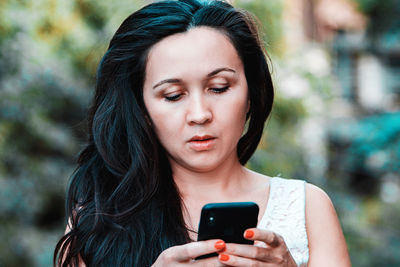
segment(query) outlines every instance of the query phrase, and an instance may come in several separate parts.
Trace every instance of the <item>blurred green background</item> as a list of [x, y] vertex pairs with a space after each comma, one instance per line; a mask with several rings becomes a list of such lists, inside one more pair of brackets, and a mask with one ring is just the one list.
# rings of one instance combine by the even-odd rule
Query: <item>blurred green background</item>
[[[256, 14], [264, 32], [263, 36], [271, 61], [277, 96], [273, 112], [259, 148], [248, 165], [253, 169], [272, 176], [304, 179], [323, 188], [332, 198], [340, 218], [354, 266], [400, 266], [400, 139], [400, 0], [355, 0], [237, 0], [231, 2]], [[85, 116], [93, 91], [96, 67], [114, 32], [125, 17], [150, 1], [40, 0], [0, 0], [0, 266], [51, 266], [54, 246], [65, 230], [64, 204], [66, 184], [76, 165], [77, 154], [85, 143]]]

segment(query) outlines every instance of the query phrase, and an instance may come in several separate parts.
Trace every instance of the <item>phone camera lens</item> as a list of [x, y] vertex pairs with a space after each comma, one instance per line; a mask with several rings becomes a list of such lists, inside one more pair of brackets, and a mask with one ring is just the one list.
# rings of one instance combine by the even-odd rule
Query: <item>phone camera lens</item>
[[214, 226], [215, 224], [215, 217], [214, 216], [210, 216], [209, 219], [209, 225]]

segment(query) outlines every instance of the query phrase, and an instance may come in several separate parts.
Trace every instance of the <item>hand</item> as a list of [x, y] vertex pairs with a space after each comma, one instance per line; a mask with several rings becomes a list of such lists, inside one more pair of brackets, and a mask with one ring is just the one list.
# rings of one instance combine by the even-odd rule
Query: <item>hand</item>
[[298, 267], [291, 255], [282, 237], [276, 233], [271, 231], [254, 228], [245, 230], [244, 237], [247, 239], [265, 243], [266, 246], [236, 244], [230, 243], [226, 244], [226, 248], [223, 252], [219, 253], [219, 257], [220, 262], [228, 266], [249, 266], [288, 267]]
[[224, 250], [226, 245], [222, 240], [215, 239], [211, 240], [194, 242], [178, 246], [174, 246], [169, 248], [165, 250], [161, 253], [152, 267], [175, 266], [226, 266], [220, 262], [217, 257], [213, 257], [197, 260], [193, 260], [197, 257], [211, 253], [218, 253]]

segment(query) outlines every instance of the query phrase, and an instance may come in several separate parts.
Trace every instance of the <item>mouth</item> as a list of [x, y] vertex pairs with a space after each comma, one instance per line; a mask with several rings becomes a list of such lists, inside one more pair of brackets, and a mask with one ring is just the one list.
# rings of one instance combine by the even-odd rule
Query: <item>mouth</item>
[[194, 136], [188, 141], [190, 148], [196, 151], [204, 151], [212, 149], [214, 147], [216, 139], [217, 138], [209, 135], [205, 135], [203, 136]]
[[193, 136], [189, 141], [189, 142], [198, 141], [205, 141], [215, 139], [215, 137], [209, 135], [205, 135], [203, 136]]

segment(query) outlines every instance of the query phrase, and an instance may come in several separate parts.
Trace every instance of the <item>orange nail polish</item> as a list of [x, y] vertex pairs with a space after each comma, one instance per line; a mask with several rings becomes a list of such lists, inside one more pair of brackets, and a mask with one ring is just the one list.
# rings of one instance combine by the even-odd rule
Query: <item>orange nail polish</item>
[[214, 246], [217, 250], [221, 250], [225, 248], [225, 242], [221, 240], [217, 241], [214, 245]]
[[223, 261], [228, 261], [229, 259], [229, 255], [224, 254], [220, 254], [219, 257], [220, 260]]
[[254, 231], [250, 230], [246, 230], [244, 234], [244, 237], [247, 238], [252, 238], [254, 235]]

